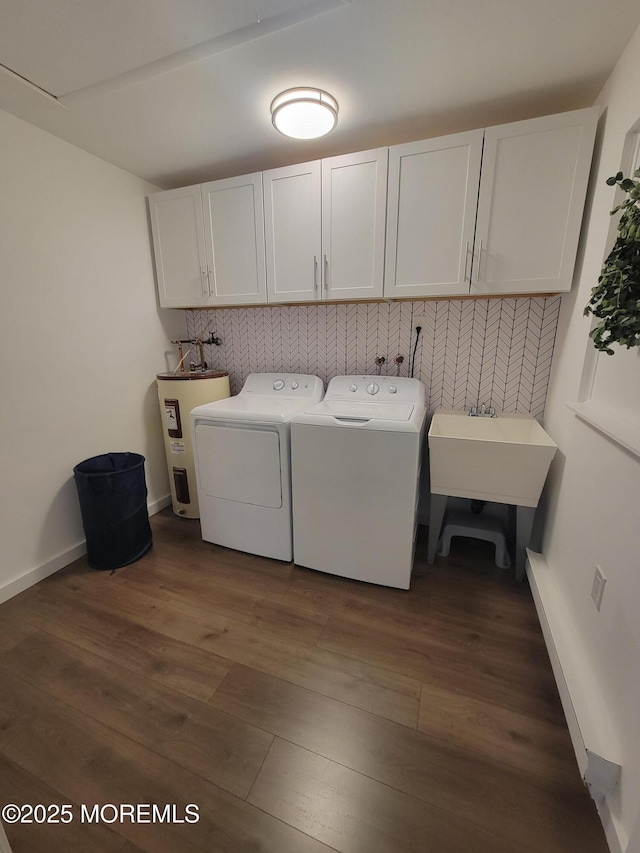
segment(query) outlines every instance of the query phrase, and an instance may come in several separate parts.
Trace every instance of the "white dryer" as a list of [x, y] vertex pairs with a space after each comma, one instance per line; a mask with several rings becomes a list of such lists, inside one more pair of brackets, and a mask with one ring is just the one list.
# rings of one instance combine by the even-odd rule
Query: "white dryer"
[[284, 561], [292, 560], [292, 536], [290, 458], [290, 422], [293, 416], [322, 398], [324, 387], [318, 376], [266, 373], [249, 375], [239, 395], [193, 408], [191, 414], [192, 430], [202, 536], [204, 540], [227, 547]]
[[310, 407], [294, 418], [291, 426], [293, 502], [294, 558], [295, 564], [337, 575], [401, 589], [409, 589], [414, 555], [422, 445], [426, 418], [425, 387], [418, 379], [369, 376], [340, 376], [331, 380], [323, 401]]

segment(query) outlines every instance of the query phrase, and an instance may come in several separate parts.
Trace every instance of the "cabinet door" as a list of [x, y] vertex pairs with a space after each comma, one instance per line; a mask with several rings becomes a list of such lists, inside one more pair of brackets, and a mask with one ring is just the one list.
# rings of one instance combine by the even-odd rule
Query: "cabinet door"
[[205, 305], [209, 303], [209, 287], [207, 278], [201, 191], [200, 185], [156, 193], [149, 196], [150, 213], [160, 306], [181, 308]]
[[202, 185], [202, 197], [204, 210], [206, 251], [211, 305], [253, 304], [266, 302], [266, 280], [262, 183], [261, 172], [249, 175], [211, 182]]
[[468, 294], [482, 149], [483, 131], [479, 130], [419, 142], [395, 146], [389, 148], [389, 185], [387, 215], [387, 235], [384, 296], [389, 297], [410, 297]]
[[273, 302], [299, 302], [321, 300], [320, 282], [321, 260], [321, 161], [315, 161], [263, 172], [268, 301]]
[[377, 298], [383, 296], [383, 285], [388, 149], [382, 148], [369, 151], [322, 160], [322, 268], [323, 298], [331, 300]]
[[471, 293], [521, 293], [565, 291], [571, 287], [599, 110], [591, 108], [486, 129], [479, 202]]

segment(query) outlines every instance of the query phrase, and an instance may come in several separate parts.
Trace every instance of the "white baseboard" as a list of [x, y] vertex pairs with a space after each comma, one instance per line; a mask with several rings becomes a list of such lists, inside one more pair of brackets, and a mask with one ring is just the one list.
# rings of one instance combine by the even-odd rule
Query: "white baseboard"
[[0, 604], [20, 593], [86, 554], [86, 542], [84, 541], [57, 556], [0, 587]]
[[606, 798], [596, 803], [599, 815], [605, 832], [605, 836], [611, 853], [629, 853], [628, 846], [628, 840], [626, 840], [626, 834], [615, 820], [612, 814]]
[[588, 664], [554, 576], [543, 555], [527, 550], [527, 574], [579, 768], [582, 777], [596, 803], [610, 849], [614, 853], [622, 853], [626, 848], [626, 834], [611, 811], [609, 800], [619, 782], [621, 767], [621, 753], [604, 698], [598, 690], [596, 678], [590, 677]]
[[[86, 554], [87, 550], [86, 541], [81, 542], [35, 568], [28, 571], [19, 577], [0, 586], [0, 603], [6, 601], [68, 565]], [[171, 505], [171, 495], [169, 494], [158, 499], [147, 506], [150, 517]]]
[[151, 517], [172, 504], [172, 498], [170, 494], [168, 494], [149, 504], [148, 505], [148, 511]]

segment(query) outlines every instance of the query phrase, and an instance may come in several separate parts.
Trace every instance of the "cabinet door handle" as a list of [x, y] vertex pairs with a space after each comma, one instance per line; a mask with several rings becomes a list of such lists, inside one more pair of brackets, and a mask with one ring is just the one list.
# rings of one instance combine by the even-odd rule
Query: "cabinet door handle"
[[468, 240], [466, 246], [465, 258], [464, 271], [464, 276], [463, 281], [471, 283], [468, 273], [468, 266], [469, 254], [470, 244]]
[[483, 244], [483, 240], [481, 239], [479, 244], [478, 257], [478, 261], [476, 273], [476, 283], [480, 282], [481, 276], [481, 266], [482, 260]]
[[209, 296], [209, 288], [207, 271], [201, 269], [202, 292], [204, 296]]
[[329, 283], [328, 276], [328, 259], [326, 253], [324, 256], [324, 290], [327, 291]]
[[317, 276], [318, 269], [318, 265], [317, 256], [314, 256], [313, 260], [314, 262], [314, 269], [313, 276], [314, 286], [314, 290], [318, 291], [318, 274]]

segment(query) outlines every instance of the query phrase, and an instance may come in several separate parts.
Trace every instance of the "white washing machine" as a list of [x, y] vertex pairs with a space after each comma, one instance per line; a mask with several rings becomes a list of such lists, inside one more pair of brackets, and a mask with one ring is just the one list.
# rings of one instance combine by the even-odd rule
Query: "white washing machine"
[[249, 375], [239, 395], [193, 408], [191, 414], [192, 430], [202, 536], [204, 540], [227, 547], [284, 561], [292, 560], [292, 536], [290, 458], [290, 422], [293, 416], [322, 398], [324, 387], [318, 376], [266, 373]]
[[418, 379], [369, 376], [342, 376], [331, 379], [323, 401], [310, 407], [294, 418], [291, 427], [293, 503], [294, 561], [302, 566], [341, 576], [402, 589], [409, 589], [414, 555], [422, 446], [426, 418], [425, 387]]

